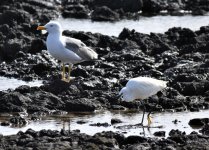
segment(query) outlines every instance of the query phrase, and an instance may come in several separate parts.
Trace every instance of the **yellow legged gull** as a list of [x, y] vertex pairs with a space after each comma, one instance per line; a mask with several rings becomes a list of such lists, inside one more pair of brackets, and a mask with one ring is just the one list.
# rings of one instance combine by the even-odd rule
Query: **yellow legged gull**
[[[55, 58], [59, 60], [63, 63], [62, 74], [62, 80], [70, 82], [70, 74], [73, 64], [79, 63], [83, 61], [87, 61], [91, 60], [96, 59], [98, 58], [98, 54], [90, 48], [85, 45], [84, 43], [77, 39], [68, 37], [62, 35], [62, 28], [60, 24], [58, 22], [54, 21], [50, 21], [50, 22], [43, 26], [39, 26], [38, 25], [37, 30], [46, 30], [48, 33], [47, 39], [46, 41], [47, 49], [51, 55]], [[65, 63], [69, 63], [68, 75], [68, 79], [66, 78], [65, 73]]]

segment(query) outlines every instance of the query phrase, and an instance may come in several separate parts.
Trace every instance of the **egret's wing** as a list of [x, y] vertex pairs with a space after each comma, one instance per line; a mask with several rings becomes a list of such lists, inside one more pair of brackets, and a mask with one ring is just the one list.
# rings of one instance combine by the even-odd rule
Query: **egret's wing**
[[131, 82], [128, 82], [126, 86], [130, 86], [131, 83], [132, 85], [140, 87], [140, 85], [143, 87], [147, 88], [149, 87], [150, 89], [155, 88], [153, 89], [158, 89], [159, 87], [159, 91], [160, 90], [166, 87], [167, 81], [164, 81], [155, 79], [148, 77], [136, 77], [138, 78], [134, 78], [129, 81]]
[[[137, 77], [139, 78], [134, 78], [130, 80], [129, 81], [126, 86], [127, 87], [129, 87], [133, 93], [135, 97], [143, 99], [155, 94], [159, 91], [166, 87], [166, 82], [164, 81], [159, 80], [151, 78], [145, 77]], [[133, 92], [134, 91], [136, 92]]]
[[67, 37], [65, 37], [65, 48], [66, 48], [74, 52], [75, 53], [84, 60], [88, 60], [97, 59], [98, 56], [96, 52], [94, 52], [91, 48], [87, 47], [84, 43], [79, 40], [73, 38]]

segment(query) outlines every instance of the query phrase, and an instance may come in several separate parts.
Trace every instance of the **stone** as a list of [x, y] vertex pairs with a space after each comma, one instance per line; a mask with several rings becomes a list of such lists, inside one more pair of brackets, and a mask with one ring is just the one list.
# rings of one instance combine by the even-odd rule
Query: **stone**
[[158, 131], [153, 134], [156, 136], [161, 137], [165, 137], [165, 133], [167, 132], [164, 131]]
[[99, 7], [95, 9], [92, 13], [92, 15], [91, 19], [94, 21], [115, 21], [119, 20], [119, 14], [113, 11], [109, 8], [105, 6], [101, 7]]
[[121, 120], [116, 118], [112, 118], [111, 121], [112, 126], [114, 124], [122, 123], [122, 121]]

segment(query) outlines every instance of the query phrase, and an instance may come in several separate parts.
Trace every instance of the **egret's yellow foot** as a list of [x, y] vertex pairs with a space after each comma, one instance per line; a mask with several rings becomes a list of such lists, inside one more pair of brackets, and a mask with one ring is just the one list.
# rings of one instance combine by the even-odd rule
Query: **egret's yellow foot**
[[152, 119], [149, 113], [147, 117], [148, 123], [148, 125], [149, 127], [152, 122]]

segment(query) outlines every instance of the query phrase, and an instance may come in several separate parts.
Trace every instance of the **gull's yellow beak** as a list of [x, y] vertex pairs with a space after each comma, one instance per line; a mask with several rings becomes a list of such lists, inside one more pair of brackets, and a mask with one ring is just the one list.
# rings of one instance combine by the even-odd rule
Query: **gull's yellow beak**
[[38, 25], [37, 30], [45, 30], [47, 29], [43, 26], [39, 26]]

